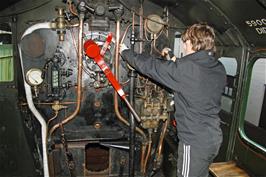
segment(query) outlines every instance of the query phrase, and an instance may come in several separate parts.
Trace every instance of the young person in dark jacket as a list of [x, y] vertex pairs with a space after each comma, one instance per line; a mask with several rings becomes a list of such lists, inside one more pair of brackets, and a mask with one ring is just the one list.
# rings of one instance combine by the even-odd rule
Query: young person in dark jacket
[[222, 140], [222, 132], [220, 126], [220, 119], [218, 115], [220, 110], [221, 98], [226, 82], [226, 75], [224, 67], [218, 60], [214, 58], [213, 53], [215, 49], [215, 34], [213, 28], [203, 23], [191, 25], [182, 35], [182, 40], [184, 43], [185, 56], [175, 61], [158, 59], [148, 55], [136, 53], [130, 49], [126, 50], [121, 45], [120, 53], [123, 59], [139, 72], [151, 78], [172, 90], [174, 94], [175, 112], [175, 117], [177, 125], [177, 135], [179, 140], [178, 149], [177, 177], [208, 177], [208, 167], [218, 153]]

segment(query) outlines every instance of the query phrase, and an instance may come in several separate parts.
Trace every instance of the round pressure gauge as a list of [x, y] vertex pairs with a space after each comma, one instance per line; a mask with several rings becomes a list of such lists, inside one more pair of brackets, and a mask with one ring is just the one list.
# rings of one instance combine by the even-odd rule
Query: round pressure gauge
[[27, 81], [29, 85], [33, 86], [37, 86], [41, 84], [43, 81], [42, 75], [42, 71], [40, 69], [36, 68], [33, 68], [29, 70], [26, 74], [26, 81]]
[[150, 33], [156, 34], [160, 32], [163, 28], [165, 23], [161, 17], [155, 14], [150, 14], [152, 15], [149, 15], [145, 21], [145, 25], [147, 29]]

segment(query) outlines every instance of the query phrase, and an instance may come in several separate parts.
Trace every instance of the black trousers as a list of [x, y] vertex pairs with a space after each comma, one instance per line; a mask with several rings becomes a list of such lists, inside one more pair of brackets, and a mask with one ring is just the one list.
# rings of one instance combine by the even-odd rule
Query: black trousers
[[178, 149], [177, 171], [177, 177], [208, 177], [209, 171], [209, 166], [218, 153], [220, 146], [220, 144], [215, 145], [211, 145], [207, 147], [201, 148], [179, 142]]

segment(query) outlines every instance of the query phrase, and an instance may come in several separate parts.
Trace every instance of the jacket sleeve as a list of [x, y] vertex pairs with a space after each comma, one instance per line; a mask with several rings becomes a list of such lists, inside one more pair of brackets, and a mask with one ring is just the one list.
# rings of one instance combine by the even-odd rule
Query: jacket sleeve
[[175, 91], [177, 90], [180, 76], [179, 72], [179, 68], [177, 63], [172, 61], [155, 58], [149, 55], [142, 54], [138, 54], [131, 50], [124, 50], [121, 54], [122, 58], [125, 60], [133, 67], [139, 72], [147, 76], [165, 86]]

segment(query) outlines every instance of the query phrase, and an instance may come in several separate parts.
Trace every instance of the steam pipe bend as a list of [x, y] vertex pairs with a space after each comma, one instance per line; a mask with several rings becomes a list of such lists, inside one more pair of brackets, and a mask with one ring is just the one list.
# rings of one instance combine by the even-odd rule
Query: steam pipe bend
[[51, 137], [53, 133], [56, 129], [60, 127], [60, 124], [64, 125], [70, 121], [75, 118], [75, 117], [78, 113], [80, 109], [81, 105], [82, 91], [82, 58], [83, 42], [82, 38], [83, 30], [84, 19], [84, 15], [80, 15], [79, 26], [79, 31], [78, 48], [78, 69], [77, 86], [77, 103], [75, 111], [70, 115], [63, 120], [62, 122], [55, 125], [51, 128], [49, 132], [49, 136]]
[[151, 153], [152, 141], [151, 132], [149, 132], [149, 133], [148, 148], [144, 162], [143, 167], [143, 172], [145, 176], [146, 173], [147, 163]]
[[[123, 37], [127, 34], [124, 34], [121, 40], [119, 40], [120, 36], [120, 21], [117, 21], [116, 24], [116, 30], [115, 53], [115, 68], [114, 73], [116, 80], [120, 81], [119, 80], [119, 68], [118, 70], [119, 64], [119, 49], [120, 41], [123, 41], [125, 37]], [[129, 126], [129, 122], [122, 116], [119, 110], [118, 101], [118, 95], [115, 91], [114, 94], [114, 106], [116, 115], [120, 121], [124, 123], [125, 125]], [[144, 141], [147, 141], [147, 138], [145, 134], [140, 128], [136, 127], [136, 131], [143, 136]], [[131, 26], [130, 24], [127, 28], [126, 32], [127, 32], [130, 26]]]
[[156, 157], [154, 161], [154, 167], [157, 167], [157, 162], [158, 164], [161, 160], [161, 155], [163, 146], [163, 142], [167, 129], [167, 128], [169, 124], [169, 118], [164, 122], [160, 136], [159, 143], [157, 150]]
[[43, 23], [38, 23], [34, 25], [27, 29], [26, 30], [22, 35], [21, 38], [21, 40], [26, 36], [30, 34], [36, 30], [41, 29], [52, 29], [52, 23], [50, 22], [45, 22]]
[[129, 24], [126, 28], [123, 35], [122, 36], [120, 40], [119, 44], [122, 44], [123, 43], [127, 33], [128, 33], [129, 28], [133, 25], [131, 24]]
[[[26, 81], [24, 70], [21, 47], [21, 44], [18, 44], [19, 53], [21, 65], [22, 73], [24, 82], [24, 86], [27, 100], [29, 108], [38, 121], [41, 125], [41, 131], [42, 145], [43, 165], [43, 169], [44, 175], [45, 177], [49, 177], [48, 159], [47, 154], [47, 125], [45, 120], [40, 113], [36, 108], [33, 102], [31, 87]], [[26, 30], [23, 34], [21, 38], [21, 42], [22, 41], [24, 37], [30, 34], [36, 30], [41, 29], [50, 29], [52, 28], [52, 24], [49, 22], [45, 22], [47, 23], [39, 23], [32, 26]]]

